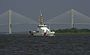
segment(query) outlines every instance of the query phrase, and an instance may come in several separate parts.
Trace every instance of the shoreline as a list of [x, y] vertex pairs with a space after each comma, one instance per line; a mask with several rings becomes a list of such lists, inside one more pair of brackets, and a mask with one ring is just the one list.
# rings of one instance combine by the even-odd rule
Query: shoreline
[[55, 33], [55, 35], [82, 35], [80, 34], [85, 35], [90, 34], [90, 32], [84, 32], [80, 33]]

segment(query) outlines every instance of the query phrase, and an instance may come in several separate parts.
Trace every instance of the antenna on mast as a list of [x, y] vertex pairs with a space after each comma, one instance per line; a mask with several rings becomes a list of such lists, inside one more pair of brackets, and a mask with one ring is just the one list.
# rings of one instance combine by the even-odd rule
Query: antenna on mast
[[40, 9], [40, 16], [42, 16], [42, 11]]
[[41, 9], [40, 11], [40, 15], [39, 19], [40, 25], [44, 25], [44, 20]]

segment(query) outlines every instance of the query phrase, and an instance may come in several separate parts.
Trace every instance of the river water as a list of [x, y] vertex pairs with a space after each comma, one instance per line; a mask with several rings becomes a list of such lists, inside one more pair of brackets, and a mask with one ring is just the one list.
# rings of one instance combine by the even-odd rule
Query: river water
[[53, 37], [40, 37], [42, 36], [35, 37], [22, 34], [17, 34], [19, 35], [0, 35], [0, 55], [90, 55], [90, 35], [70, 35], [66, 34], [68, 35], [62, 35], [64, 34]]

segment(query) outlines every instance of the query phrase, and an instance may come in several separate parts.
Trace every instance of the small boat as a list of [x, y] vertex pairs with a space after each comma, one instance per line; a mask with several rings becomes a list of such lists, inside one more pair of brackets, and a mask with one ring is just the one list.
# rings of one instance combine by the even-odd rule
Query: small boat
[[50, 30], [47, 26], [48, 25], [44, 24], [44, 19], [42, 15], [42, 12], [39, 18], [39, 25], [37, 27], [37, 31], [29, 31], [29, 34], [35, 36], [55, 36], [55, 32]]

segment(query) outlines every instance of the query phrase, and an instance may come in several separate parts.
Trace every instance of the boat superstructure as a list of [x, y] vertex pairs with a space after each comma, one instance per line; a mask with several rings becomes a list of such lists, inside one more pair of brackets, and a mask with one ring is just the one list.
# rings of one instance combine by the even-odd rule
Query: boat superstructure
[[31, 31], [33, 32], [30, 31], [29, 33], [34, 36], [54, 36], [55, 32], [50, 30], [44, 22], [44, 19], [42, 13], [40, 11], [41, 14], [39, 18], [39, 25], [37, 27], [37, 31]]

